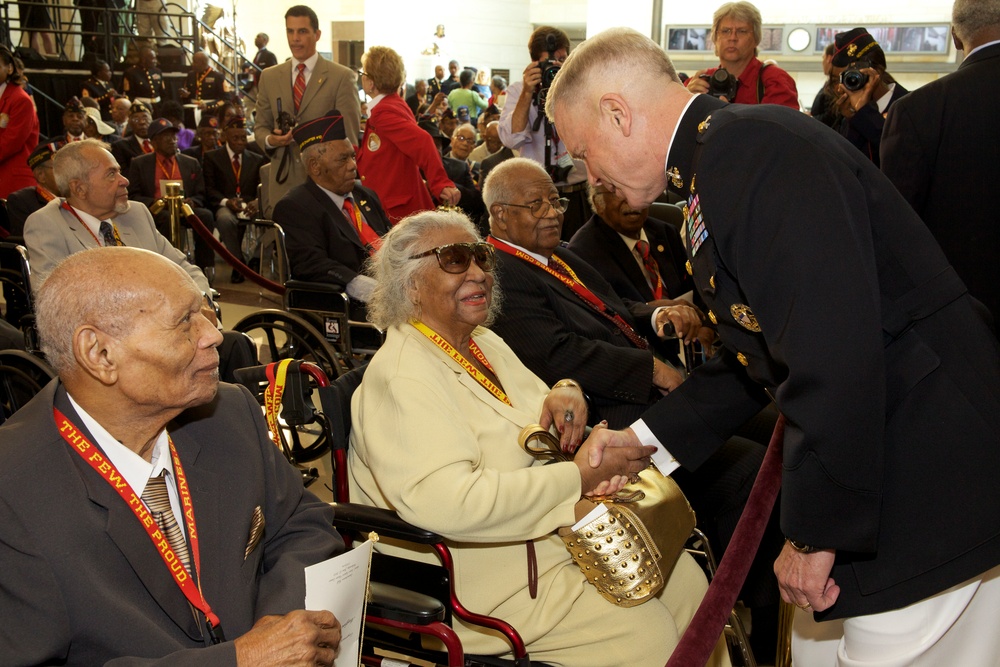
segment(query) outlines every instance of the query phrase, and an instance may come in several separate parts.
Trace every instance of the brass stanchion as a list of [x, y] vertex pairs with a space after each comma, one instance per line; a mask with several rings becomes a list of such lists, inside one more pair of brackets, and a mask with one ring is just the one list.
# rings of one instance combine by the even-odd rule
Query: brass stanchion
[[151, 214], [155, 216], [167, 207], [169, 216], [170, 241], [174, 247], [186, 253], [186, 240], [182, 225], [182, 217], [193, 215], [193, 210], [184, 200], [182, 182], [173, 180], [169, 181], [161, 181], [163, 192], [162, 198], [153, 203], [150, 207]]
[[782, 600], [779, 603], [779, 609], [776, 658], [775, 667], [792, 667], [791, 647], [792, 629], [794, 617], [796, 610], [795, 606]]

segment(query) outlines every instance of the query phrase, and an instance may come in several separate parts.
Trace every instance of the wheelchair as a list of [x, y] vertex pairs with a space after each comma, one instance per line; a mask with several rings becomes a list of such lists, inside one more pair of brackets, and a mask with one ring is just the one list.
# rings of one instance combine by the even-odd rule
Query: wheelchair
[[278, 224], [268, 220], [256, 220], [246, 223], [248, 237], [252, 238], [258, 247], [249, 253], [257, 258], [261, 267], [275, 274], [285, 285], [281, 309], [267, 309], [251, 313], [235, 324], [232, 329], [250, 335], [258, 345], [260, 361], [266, 363], [287, 359], [310, 361], [317, 364], [328, 377], [336, 377], [366, 362], [384, 341], [384, 333], [365, 319], [340, 285], [290, 279], [287, 274], [288, 263], [283, 231]]
[[[317, 365], [293, 360], [288, 369], [288, 379], [297, 374], [311, 378], [313, 382], [300, 382], [294, 387], [286, 386], [282, 399], [290, 402], [288, 414], [282, 411], [286, 425], [320, 423], [326, 432], [332, 465], [335, 526], [349, 545], [353, 536], [362, 538], [373, 530], [382, 536], [428, 547], [438, 554], [440, 566], [378, 553], [373, 554], [371, 569], [371, 592], [365, 619], [362, 663], [368, 665], [407, 665], [399, 657], [440, 665], [476, 667], [541, 667], [545, 664], [531, 661], [522, 639], [515, 629], [500, 619], [482, 616], [466, 609], [456, 595], [451, 555], [443, 536], [407, 524], [391, 510], [350, 503], [347, 479], [347, 450], [351, 425], [351, 397], [363, 378], [365, 366], [359, 366], [328, 382]], [[511, 647], [512, 659], [465, 654], [451, 624], [456, 617], [468, 623], [490, 629], [504, 636]], [[737, 614], [733, 612], [724, 634], [735, 667], [757, 667], [745, 631]], [[705, 535], [696, 529], [685, 548], [700, 561], [711, 578], [715, 573], [715, 559]], [[268, 384], [264, 366], [237, 371], [239, 381], [259, 396]], [[422, 637], [434, 637], [444, 645], [446, 652], [425, 648]]]

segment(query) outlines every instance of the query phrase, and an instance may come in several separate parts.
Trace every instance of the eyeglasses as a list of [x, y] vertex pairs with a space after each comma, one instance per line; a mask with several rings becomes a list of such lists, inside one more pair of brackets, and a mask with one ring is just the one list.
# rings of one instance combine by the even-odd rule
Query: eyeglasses
[[453, 137], [453, 140], [458, 141], [465, 143], [474, 143], [475, 139], [474, 137], [467, 137], [465, 136], [457, 135]]
[[461, 274], [468, 270], [470, 263], [474, 259], [477, 265], [485, 272], [491, 272], [495, 267], [495, 248], [490, 244], [483, 242], [477, 243], [458, 243], [445, 245], [434, 248], [410, 257], [411, 260], [422, 258], [432, 254], [436, 255], [440, 268], [447, 273], [454, 274]]
[[503, 205], [530, 209], [531, 214], [536, 218], [540, 218], [548, 214], [549, 210], [553, 209], [559, 214], [565, 213], [569, 205], [569, 198], [553, 198], [553, 199], [533, 201], [527, 204], [520, 204], [497, 202]]
[[744, 38], [748, 36], [751, 31], [745, 28], [734, 29], [730, 28], [723, 28], [718, 30], [718, 35], [724, 38], [728, 38], [734, 34], [740, 38]]
[[359, 78], [363, 76], [367, 76], [370, 78], [371, 78], [369, 74], [362, 69], [359, 69], [358, 72]]

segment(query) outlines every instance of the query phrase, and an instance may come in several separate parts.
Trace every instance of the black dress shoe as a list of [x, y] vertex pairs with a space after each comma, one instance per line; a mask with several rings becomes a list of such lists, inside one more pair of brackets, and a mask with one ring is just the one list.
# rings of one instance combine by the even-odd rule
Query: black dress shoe
[[231, 275], [230, 282], [233, 284], [237, 284], [245, 282], [245, 277], [240, 273], [234, 269]]

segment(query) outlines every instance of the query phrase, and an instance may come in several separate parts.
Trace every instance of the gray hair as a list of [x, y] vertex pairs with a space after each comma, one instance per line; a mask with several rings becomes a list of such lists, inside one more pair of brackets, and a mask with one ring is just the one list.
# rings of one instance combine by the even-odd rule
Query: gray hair
[[136, 287], [134, 275], [126, 273], [122, 264], [133, 253], [145, 253], [155, 259], [157, 254], [135, 248], [109, 247], [87, 249], [69, 256], [56, 267], [37, 292], [36, 307], [36, 322], [42, 350], [49, 362], [63, 379], [73, 374], [77, 366], [74, 351], [74, 338], [78, 327], [89, 324], [118, 338], [129, 335], [134, 327], [137, 313], [142, 311], [150, 295], [148, 288]]
[[321, 159], [328, 147], [328, 142], [318, 142], [308, 145], [300, 154], [300, 160], [305, 167], [306, 165], [307, 171], [310, 164]]
[[483, 186], [482, 192], [484, 203], [492, 221], [492, 208], [494, 203], [510, 203], [520, 191], [522, 186], [522, 179], [518, 177], [526, 170], [533, 170], [548, 177], [548, 174], [540, 164], [528, 158], [519, 157], [505, 160], [490, 171]]
[[660, 46], [649, 38], [630, 28], [612, 28], [586, 40], [570, 54], [561, 68], [548, 93], [545, 109], [547, 117], [554, 122], [554, 110], [563, 98], [571, 100], [576, 108], [589, 106], [591, 113], [597, 113], [598, 97], [584, 98], [585, 89], [591, 80], [599, 77], [606, 81], [656, 81], [659, 77], [679, 84], [679, 79], [673, 64]]
[[[759, 44], [762, 39], [762, 18], [758, 9], [751, 2], [740, 1], [725, 3], [717, 9], [713, 16], [712, 40], [718, 46], [718, 32], [722, 19], [730, 18], [736, 21], [751, 23], [755, 43]], [[755, 48], [755, 56], [759, 50]]]
[[968, 43], [973, 41], [981, 31], [1000, 26], [1000, 0], [956, 0], [953, 7], [952, 22], [955, 33], [963, 43], [967, 51], [974, 47]]
[[53, 158], [54, 177], [60, 195], [68, 198], [70, 182], [74, 180], [88, 181], [92, 171], [99, 167], [99, 163], [92, 157], [88, 157], [87, 153], [96, 149], [102, 150], [110, 154], [106, 143], [96, 139], [85, 139], [80, 141], [68, 143], [57, 151]]
[[[429, 249], [424, 239], [429, 235], [440, 230], [457, 230], [481, 242], [482, 238], [467, 216], [457, 211], [423, 211], [404, 218], [384, 236], [379, 250], [366, 264], [366, 273], [374, 278], [377, 283], [367, 307], [367, 319], [383, 330], [404, 323], [420, 316], [419, 305], [415, 303], [412, 297], [417, 275], [426, 270], [439, 270], [436, 264], [413, 261], [412, 256]], [[494, 280], [490, 309], [484, 326], [491, 324], [500, 308], [501, 294], [496, 280]]]
[[501, 91], [507, 90], [507, 82], [503, 76], [499, 75], [494, 75], [491, 80], [493, 85], [497, 87]]

